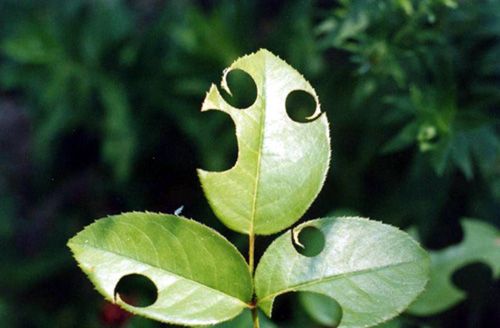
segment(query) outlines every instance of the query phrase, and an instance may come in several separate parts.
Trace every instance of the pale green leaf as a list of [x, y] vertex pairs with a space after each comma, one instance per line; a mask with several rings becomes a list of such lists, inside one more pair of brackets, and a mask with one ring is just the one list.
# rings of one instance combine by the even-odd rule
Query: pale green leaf
[[430, 252], [431, 264], [431, 278], [426, 290], [409, 309], [408, 312], [412, 314], [426, 316], [438, 313], [447, 309], [461, 301], [466, 297], [465, 293], [454, 286], [451, 280], [453, 273], [462, 267], [475, 262], [483, 262], [491, 266], [494, 277], [498, 278], [500, 274], [500, 233], [496, 228], [486, 223], [474, 220], [466, 219], [462, 221], [464, 234], [464, 239], [460, 244], [449, 247], [439, 251]]
[[[133, 212], [101, 219], [90, 225], [70, 240], [68, 244], [82, 269], [105, 298], [118, 304], [130, 312], [165, 322], [186, 325], [212, 324], [233, 318], [249, 305], [252, 295], [252, 283], [248, 267], [240, 253], [223, 237], [213, 230], [192, 220], [172, 215]], [[121, 278], [130, 274], [138, 274], [148, 277], [157, 286], [158, 298], [152, 305], [145, 307], [134, 307], [124, 302], [119, 296], [114, 295], [115, 287]]]
[[[261, 50], [256, 53], [240, 58], [225, 71], [222, 82], [222, 87], [231, 94], [226, 82], [226, 77], [229, 71], [237, 69], [243, 70], [253, 78], [257, 88], [257, 99], [248, 109], [235, 109], [224, 100], [214, 84], [209, 91], [202, 106], [202, 111], [215, 109], [229, 114], [235, 123], [237, 140], [239, 149], [237, 162], [230, 170], [219, 172], [198, 171], [202, 186], [209, 202], [216, 215], [230, 228], [243, 233], [252, 234], [271, 234], [287, 228], [302, 216], [319, 192], [323, 184], [329, 164], [330, 148], [328, 122], [325, 114], [321, 114], [318, 98], [313, 88], [300, 74], [283, 61], [266, 50]], [[303, 90], [312, 95], [316, 102], [316, 110], [307, 123], [298, 123], [288, 117], [285, 105], [286, 98], [293, 90]]]
[[[386, 321], [403, 311], [423, 290], [428, 280], [429, 260], [425, 251], [407, 234], [394, 227], [379, 222], [353, 217], [319, 219], [307, 222], [282, 235], [271, 244], [262, 257], [256, 270], [255, 285], [258, 304], [266, 314], [271, 315], [273, 303], [276, 297], [289, 292], [306, 291], [318, 293], [334, 298], [341, 306], [343, 315], [339, 327], [367, 327]], [[307, 257], [298, 253], [294, 247], [292, 239], [299, 240], [298, 236], [305, 227], [316, 227], [325, 236], [325, 247], [317, 256]]]

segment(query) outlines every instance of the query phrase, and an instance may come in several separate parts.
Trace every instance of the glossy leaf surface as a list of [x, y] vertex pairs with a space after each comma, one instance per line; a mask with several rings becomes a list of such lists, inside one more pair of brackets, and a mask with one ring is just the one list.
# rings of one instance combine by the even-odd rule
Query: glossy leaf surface
[[[429, 260], [427, 254], [409, 235], [398, 229], [382, 223], [353, 217], [319, 219], [307, 222], [285, 233], [273, 242], [265, 252], [256, 270], [255, 285], [259, 306], [270, 316], [275, 298], [287, 292], [307, 291], [318, 293], [334, 298], [341, 306], [343, 315], [339, 327], [368, 327], [387, 320], [403, 311], [423, 290], [428, 280]], [[325, 247], [317, 256], [307, 257], [298, 253], [294, 247], [292, 239], [298, 240], [298, 236], [304, 227], [315, 227], [323, 233], [325, 238]]]
[[[321, 114], [318, 98], [314, 90], [304, 77], [283, 61], [266, 50], [261, 50], [253, 54], [240, 58], [225, 71], [222, 82], [222, 88], [231, 94], [226, 79], [228, 72], [237, 69], [243, 70], [252, 77], [257, 87], [257, 96], [255, 102], [248, 108], [238, 109], [231, 106], [224, 100], [215, 85], [210, 88], [202, 107], [202, 111], [216, 109], [224, 112], [231, 116], [235, 124], [238, 147], [238, 158], [236, 164], [229, 170], [222, 172], [198, 171], [205, 194], [212, 208], [221, 221], [233, 230], [249, 234], [271, 234], [287, 228], [302, 216], [319, 192], [323, 184], [329, 164], [330, 150], [328, 123], [326, 115]], [[316, 109], [307, 123], [298, 123], [288, 117], [285, 104], [287, 96], [294, 90], [303, 90], [312, 95], [316, 102]]]
[[447, 309], [465, 299], [466, 295], [463, 291], [454, 286], [451, 279], [454, 272], [462, 267], [475, 262], [483, 262], [491, 267], [493, 272], [493, 276], [498, 278], [500, 274], [500, 233], [496, 228], [486, 223], [475, 220], [466, 219], [462, 221], [462, 225], [464, 233], [464, 238], [461, 243], [444, 249], [439, 251], [430, 252], [431, 264], [431, 270], [430, 281], [424, 293], [410, 307], [408, 311], [413, 314], [426, 316], [438, 313]]
[[[107, 299], [118, 304], [130, 312], [165, 322], [187, 325], [213, 324], [233, 318], [246, 308], [252, 296], [252, 283], [248, 268], [243, 258], [233, 245], [215, 231], [195, 221], [172, 215], [133, 212], [101, 219], [90, 225], [70, 240], [68, 244], [80, 266], [98, 290]], [[158, 296], [154, 304], [146, 307], [135, 307], [128, 304], [115, 294], [115, 287], [121, 278], [130, 274], [139, 274], [149, 278], [157, 288]]]

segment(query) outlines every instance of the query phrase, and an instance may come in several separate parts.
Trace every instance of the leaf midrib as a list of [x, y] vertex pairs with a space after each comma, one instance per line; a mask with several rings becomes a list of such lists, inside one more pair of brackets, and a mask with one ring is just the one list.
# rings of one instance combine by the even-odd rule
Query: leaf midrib
[[193, 283], [203, 287], [211, 290], [217, 293], [236, 300], [240, 303], [246, 307], [250, 308], [251, 306], [250, 304], [246, 303], [242, 300], [236, 296], [230, 295], [222, 291], [206, 285], [202, 283], [197, 281], [169, 271], [164, 268], [158, 266], [147, 262], [143, 262], [136, 259], [128, 256], [124, 254], [96, 247], [88, 244], [75, 242], [71, 242], [70, 244], [78, 245], [84, 248], [88, 248], [102, 252], [108, 253], [122, 257], [128, 260], [136, 262], [147, 265], [176, 277], [193, 282]]
[[397, 267], [403, 265], [409, 264], [420, 261], [425, 259], [422, 258], [411, 261], [399, 262], [400, 263], [386, 265], [378, 267], [365, 269], [344, 273], [337, 274], [327, 277], [319, 278], [309, 281], [302, 283], [296, 284], [277, 292], [267, 295], [257, 301], [260, 303], [269, 299], [273, 299], [281, 294], [297, 290], [297, 289], [306, 287], [320, 283], [322, 283], [339, 279], [346, 277], [351, 277], [370, 272], [373, 272], [390, 268]]
[[[259, 121], [260, 125], [259, 138], [257, 153], [257, 159], [255, 175], [254, 184], [254, 189], [252, 195], [253, 196], [251, 213], [250, 220], [249, 235], [254, 237], [255, 233], [255, 221], [257, 206], [257, 199], [259, 187], [260, 179], [260, 171], [262, 159], [262, 151], [266, 118], [266, 105], [267, 107], [266, 98], [266, 74], [262, 74], [262, 93], [261, 97], [262, 101], [262, 105], [261, 108], [264, 107]], [[266, 71], [266, 67], [267, 63], [264, 55], [264, 71]], [[259, 97], [258, 93], [256, 97]]]

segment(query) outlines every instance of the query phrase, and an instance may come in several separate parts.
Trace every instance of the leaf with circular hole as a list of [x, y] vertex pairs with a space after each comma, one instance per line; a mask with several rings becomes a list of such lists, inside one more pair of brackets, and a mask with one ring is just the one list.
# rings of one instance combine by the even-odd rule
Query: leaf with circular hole
[[430, 281], [425, 291], [407, 311], [412, 314], [426, 316], [436, 314], [449, 308], [463, 300], [466, 296], [464, 292], [454, 286], [451, 280], [453, 273], [462, 267], [475, 262], [483, 262], [491, 267], [495, 278], [500, 277], [500, 233], [495, 227], [480, 221], [469, 219], [463, 219], [462, 224], [464, 235], [464, 239], [460, 244], [449, 247], [439, 251], [430, 251], [431, 267]]
[[[339, 303], [342, 310], [342, 319], [339, 327], [367, 327], [383, 322], [399, 314], [422, 292], [428, 280], [429, 260], [425, 251], [406, 233], [394, 227], [378, 222], [356, 217], [342, 217], [320, 219], [307, 222], [285, 233], [274, 241], [265, 252], [257, 267], [255, 277], [255, 288], [259, 306], [267, 315], [271, 315], [274, 299], [280, 295], [290, 292], [313, 292], [331, 297]], [[325, 240], [324, 248], [317, 256], [309, 257], [298, 253], [293, 244], [300, 240], [300, 231], [307, 227], [314, 227], [323, 233]]]
[[[250, 305], [252, 294], [252, 282], [247, 264], [236, 248], [217, 232], [195, 221], [173, 215], [132, 212], [101, 219], [90, 225], [70, 240], [68, 244], [80, 266], [102, 295], [107, 299], [118, 304], [130, 312], [168, 323], [187, 325], [213, 324], [233, 318]], [[115, 289], [121, 278], [132, 274], [137, 274], [149, 278], [156, 286], [158, 293], [156, 301], [150, 306], [134, 307], [115, 294]]]
[[[257, 88], [257, 97], [249, 108], [239, 109], [231, 106], [224, 100], [216, 86], [212, 85], [203, 103], [202, 111], [215, 109], [228, 113], [235, 123], [238, 146], [238, 158], [236, 164], [229, 170], [222, 172], [208, 172], [200, 169], [198, 172], [204, 192], [212, 208], [221, 221], [233, 230], [249, 234], [271, 234], [287, 228], [301, 217], [316, 197], [322, 187], [329, 164], [330, 152], [329, 130], [326, 115], [321, 113], [318, 98], [313, 88], [299, 73], [283, 61], [266, 50], [261, 50], [253, 54], [240, 58], [224, 71], [221, 87], [230, 94], [237, 90], [230, 90], [226, 81], [227, 74], [234, 69], [242, 70], [252, 77]], [[288, 117], [285, 104], [287, 96], [295, 90], [304, 90], [313, 97], [317, 108], [306, 123], [299, 123]]]

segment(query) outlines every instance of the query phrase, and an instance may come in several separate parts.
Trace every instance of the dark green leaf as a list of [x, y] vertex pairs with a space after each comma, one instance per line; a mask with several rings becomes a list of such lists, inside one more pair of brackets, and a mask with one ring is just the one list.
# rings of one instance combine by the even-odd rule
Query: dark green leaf
[[451, 281], [451, 277], [454, 272], [460, 268], [468, 264], [479, 261], [486, 263], [492, 267], [494, 277], [498, 278], [500, 274], [500, 233], [496, 228], [483, 222], [469, 219], [462, 220], [464, 235], [464, 239], [461, 243], [439, 251], [430, 252], [431, 264], [431, 279], [424, 293], [409, 307], [409, 312], [413, 314], [425, 316], [436, 314], [449, 308], [461, 301], [466, 297], [465, 293], [455, 287]]

